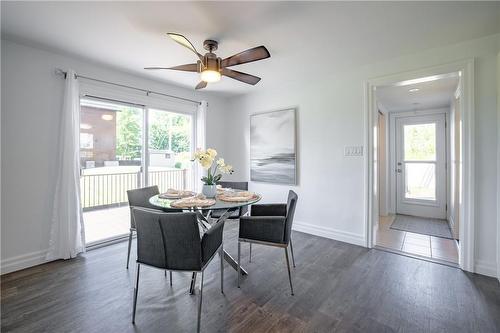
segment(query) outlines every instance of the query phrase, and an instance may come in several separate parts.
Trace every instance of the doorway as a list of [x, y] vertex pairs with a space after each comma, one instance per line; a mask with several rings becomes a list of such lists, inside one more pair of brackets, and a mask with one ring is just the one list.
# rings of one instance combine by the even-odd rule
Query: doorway
[[[377, 239], [383, 238], [384, 229], [400, 233], [398, 241], [401, 246], [400, 253], [405, 245], [408, 249], [419, 237], [428, 240], [429, 250], [426, 254], [416, 255], [432, 261], [441, 261], [432, 259], [433, 236], [397, 230], [392, 228], [397, 212], [397, 155], [389, 153], [397, 149], [388, 143], [391, 136], [396, 134], [396, 120], [389, 120], [391, 108], [380, 104], [378, 93], [386, 87], [398, 87], [410, 94], [420, 90], [425, 91], [425, 83], [445, 81], [454, 77], [459, 80], [451, 97], [459, 96], [458, 100], [452, 100], [449, 96], [446, 105], [429, 107], [429, 103], [436, 102], [434, 98], [423, 99], [419, 102], [414, 102], [404, 110], [407, 116], [428, 116], [437, 109], [445, 109], [445, 175], [446, 179], [444, 204], [446, 221], [449, 229], [451, 225], [453, 239], [443, 239], [452, 242], [458, 250], [458, 264], [463, 270], [474, 271], [473, 256], [474, 251], [473, 206], [473, 171], [473, 125], [473, 60], [469, 60], [370, 80], [366, 82], [365, 108], [368, 126], [367, 145], [367, 215], [367, 247], [377, 246]], [[400, 187], [400, 203], [407, 201], [419, 201], [417, 206], [424, 206], [426, 200], [431, 197], [434, 213], [424, 213], [420, 216], [410, 215], [406, 216], [430, 219], [436, 216], [431, 214], [438, 212], [441, 201], [437, 182], [434, 190], [432, 184], [432, 177], [427, 177], [427, 187], [414, 182], [413, 190], [404, 187], [411, 184], [401, 168], [399, 184], [405, 184]], [[417, 169], [416, 163], [435, 165], [434, 167], [427, 165], [427, 169], [436, 168], [434, 174], [437, 180], [439, 172], [437, 155], [435, 160], [431, 159], [409, 164], [405, 167]], [[380, 156], [380, 152], [384, 152], [384, 148], [379, 140], [386, 137], [386, 156]], [[405, 208], [415, 208], [417, 202], [409, 202], [412, 206]], [[420, 174], [425, 175], [424, 168], [420, 165]], [[381, 122], [379, 118], [380, 112], [385, 119]], [[453, 225], [453, 217], [460, 223]], [[424, 84], [421, 88], [412, 86], [419, 84]], [[402, 168], [405, 162], [399, 161]], [[438, 120], [433, 126], [439, 126]], [[404, 135], [404, 129], [399, 129]], [[452, 130], [450, 123], [454, 124]], [[436, 236], [437, 241], [442, 240]]]

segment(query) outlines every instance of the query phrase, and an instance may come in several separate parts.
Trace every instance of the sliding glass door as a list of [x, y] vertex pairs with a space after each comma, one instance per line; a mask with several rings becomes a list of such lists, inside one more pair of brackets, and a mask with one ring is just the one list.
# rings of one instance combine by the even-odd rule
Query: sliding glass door
[[103, 99], [85, 98], [81, 101], [80, 126], [81, 201], [85, 226], [87, 245], [92, 245], [128, 235], [130, 224], [130, 214], [128, 206], [127, 191], [145, 186], [157, 185], [162, 193], [170, 188], [181, 189], [192, 189], [193, 174], [190, 160], [193, 152], [194, 122], [192, 115], [155, 109], [125, 103], [109, 102]]
[[143, 125], [144, 109], [136, 106], [110, 103], [91, 99], [81, 99], [80, 128], [81, 202], [83, 210], [87, 244], [98, 242], [122, 236], [128, 234], [130, 217], [128, 212], [126, 191], [144, 186], [142, 168], [143, 160]]
[[179, 189], [190, 189], [192, 184], [192, 171], [190, 159], [191, 159], [193, 147], [193, 117], [189, 115], [154, 109], [148, 109], [148, 154], [147, 183], [150, 185], [157, 185], [162, 193], [170, 188]]

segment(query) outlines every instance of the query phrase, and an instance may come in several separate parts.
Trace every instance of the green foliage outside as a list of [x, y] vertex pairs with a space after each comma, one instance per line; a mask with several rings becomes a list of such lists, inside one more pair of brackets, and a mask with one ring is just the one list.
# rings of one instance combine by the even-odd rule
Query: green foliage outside
[[408, 125], [404, 126], [404, 138], [405, 160], [416, 160], [414, 161], [428, 160], [433, 161], [436, 157], [436, 131], [435, 124], [421, 124], [417, 125]]
[[191, 126], [189, 117], [160, 111], [150, 111], [150, 128], [149, 130], [150, 140], [149, 144], [151, 149], [165, 150], [169, 149], [177, 153], [190, 151], [190, 136]]
[[116, 112], [117, 116], [116, 135], [116, 154], [119, 159], [130, 160], [136, 159], [141, 157], [141, 129], [142, 119], [139, 111], [128, 107], [123, 107], [120, 112]]
[[[171, 150], [177, 153], [186, 152], [190, 151], [190, 138], [191, 128], [190, 117], [185, 116], [162, 111], [157, 111], [151, 110], [149, 122], [150, 123], [149, 132], [150, 139], [149, 143], [150, 149], [167, 150]], [[132, 159], [137, 159], [141, 157], [141, 135], [142, 119], [140, 111], [127, 107], [123, 107], [120, 112], [117, 112], [116, 139], [116, 154], [118, 158], [127, 160]]]

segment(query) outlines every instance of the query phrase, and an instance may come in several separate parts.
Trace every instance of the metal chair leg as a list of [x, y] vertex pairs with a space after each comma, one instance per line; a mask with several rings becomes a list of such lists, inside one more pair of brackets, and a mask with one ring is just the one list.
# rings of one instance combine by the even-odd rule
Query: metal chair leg
[[237, 281], [237, 287], [240, 288], [240, 284], [241, 266], [240, 262], [241, 254], [241, 243], [242, 242], [238, 241], [238, 258], [237, 262], [238, 266], [237, 272], [238, 276]]
[[249, 243], [249, 261], [251, 264], [252, 256], [252, 243]]
[[129, 266], [129, 263], [131, 248], [133, 232], [134, 231], [130, 230], [128, 242], [128, 246], [127, 263], [126, 267], [128, 270]]
[[292, 261], [294, 269], [296, 267], [294, 258], [294, 254], [292, 240], [290, 237], [290, 246]]
[[199, 301], [198, 310], [197, 327], [197, 331], [198, 333], [200, 332], [201, 320], [202, 299], [203, 290], [203, 286], [204, 274], [202, 270], [201, 275], [200, 284]]
[[294, 293], [292, 283], [292, 281], [290, 267], [288, 252], [287, 248], [284, 248], [285, 252], [286, 263], [287, 265], [289, 281], [291, 290], [291, 294], [293, 297]]
[[224, 292], [223, 288], [224, 274], [224, 258], [223, 247], [222, 244], [220, 250], [219, 254], [220, 258], [220, 262], [221, 280], [221, 293], [223, 294]]
[[135, 324], [136, 307], [137, 301], [138, 291], [139, 281], [140, 269], [140, 265], [141, 264], [137, 263], [136, 274], [136, 284], [134, 290], [134, 295], [133, 310], [132, 319], [132, 323]]
[[171, 287], [173, 283], [172, 276], [172, 271], [169, 271], [170, 285]]
[[189, 292], [191, 295], [195, 293], [196, 274], [196, 272], [193, 272], [192, 274], [192, 278], [190, 286], [190, 290]]

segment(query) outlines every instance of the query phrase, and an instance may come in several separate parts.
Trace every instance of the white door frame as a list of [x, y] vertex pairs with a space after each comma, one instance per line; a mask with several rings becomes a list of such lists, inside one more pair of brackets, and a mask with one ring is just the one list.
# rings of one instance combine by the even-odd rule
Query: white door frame
[[474, 121], [474, 58], [462, 61], [371, 79], [364, 82], [365, 143], [366, 148], [364, 185], [365, 189], [365, 228], [366, 246], [371, 249], [374, 245], [374, 228], [378, 223], [377, 209], [378, 199], [375, 186], [378, 175], [373, 172], [377, 170], [375, 154], [378, 129], [377, 117], [378, 111], [375, 91], [377, 86], [384, 86], [411, 80], [456, 72], [460, 73], [459, 85], [462, 92], [462, 140], [461, 151], [463, 159], [462, 171], [462, 207], [460, 207], [461, 225], [459, 232], [460, 241], [459, 248], [459, 266], [464, 270], [474, 273], [474, 239], [475, 235], [474, 220]]

